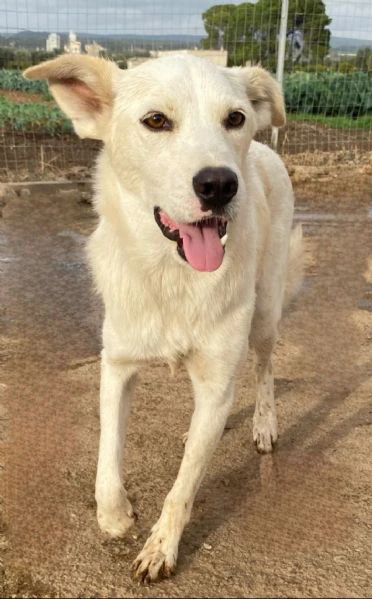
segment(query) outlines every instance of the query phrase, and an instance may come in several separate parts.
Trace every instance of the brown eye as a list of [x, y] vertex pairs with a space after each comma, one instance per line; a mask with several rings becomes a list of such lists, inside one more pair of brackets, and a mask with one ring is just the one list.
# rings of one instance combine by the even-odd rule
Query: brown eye
[[158, 130], [156, 131], [165, 130], [172, 130], [172, 124], [163, 113], [153, 113], [148, 116], [142, 120], [142, 123], [152, 130]]
[[238, 128], [242, 127], [245, 121], [245, 117], [243, 113], [239, 111], [233, 111], [228, 115], [224, 122], [225, 127], [228, 129], [234, 128]]

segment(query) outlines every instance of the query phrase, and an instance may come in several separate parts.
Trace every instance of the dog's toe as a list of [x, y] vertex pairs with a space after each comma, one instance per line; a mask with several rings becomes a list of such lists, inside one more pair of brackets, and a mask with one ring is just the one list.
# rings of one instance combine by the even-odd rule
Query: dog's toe
[[152, 533], [146, 542], [142, 550], [131, 566], [133, 578], [143, 583], [150, 583], [163, 578], [168, 578], [174, 573], [177, 559], [178, 547], [178, 541], [176, 536], [172, 535], [159, 522], [152, 528]]
[[135, 523], [135, 518], [123, 514], [120, 518], [101, 514], [97, 514], [98, 523], [101, 531], [107, 535], [112, 538], [120, 538], [124, 536], [129, 529]]
[[257, 452], [261, 454], [266, 454], [272, 452], [276, 444], [276, 440], [274, 441], [271, 434], [267, 435], [266, 433], [259, 433], [254, 437], [254, 441], [256, 448]]
[[117, 506], [115, 510], [104, 510], [100, 508], [97, 509], [97, 518], [99, 526], [102, 532], [112, 538], [119, 538], [123, 537], [131, 526], [133, 525], [137, 518], [136, 514], [133, 510], [129, 502], [124, 505]]
[[165, 578], [169, 578], [174, 572], [175, 568], [175, 564], [172, 559], [168, 559], [166, 555], [160, 550], [152, 550], [145, 547], [133, 563], [131, 567], [133, 578], [144, 584], [149, 583]]

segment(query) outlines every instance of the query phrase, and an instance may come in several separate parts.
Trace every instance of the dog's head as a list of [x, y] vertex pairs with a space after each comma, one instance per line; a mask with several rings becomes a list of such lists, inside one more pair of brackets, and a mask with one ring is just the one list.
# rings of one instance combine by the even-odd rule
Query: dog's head
[[26, 70], [25, 77], [32, 79], [47, 78], [52, 93], [62, 109], [71, 120], [78, 135], [103, 140], [113, 168], [122, 188], [136, 197], [166, 238], [174, 242], [180, 256], [197, 270], [216, 270], [222, 263], [228, 222], [237, 214], [239, 204], [245, 197], [243, 167], [249, 145], [256, 131], [270, 125], [281, 126], [285, 121], [284, 105], [279, 86], [267, 72], [259, 67], [227, 69], [192, 56], [175, 56], [149, 61], [132, 70], [122, 71], [112, 62], [92, 57], [65, 55]]

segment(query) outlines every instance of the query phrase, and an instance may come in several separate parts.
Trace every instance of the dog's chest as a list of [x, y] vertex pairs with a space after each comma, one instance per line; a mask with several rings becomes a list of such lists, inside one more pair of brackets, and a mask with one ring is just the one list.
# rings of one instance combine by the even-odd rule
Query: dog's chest
[[106, 321], [111, 333], [104, 335], [104, 342], [114, 339], [115, 350], [119, 348], [120, 358], [142, 360], [157, 358], [172, 360], [188, 353], [207, 339], [221, 309], [222, 308], [196, 285], [171, 279], [169, 275], [161, 280], [148, 279], [146, 282], [133, 276], [124, 278], [120, 293], [106, 301]]
[[[138, 256], [130, 249], [122, 250], [118, 238], [106, 234], [102, 225], [93, 235], [89, 244], [89, 257], [97, 286], [103, 297], [106, 315], [103, 333], [104, 347], [121, 360], [145, 360], [157, 358], [172, 361], [194, 350], [209, 346], [216, 337], [216, 331], [223, 331], [222, 340], [231, 335], [231, 328], [235, 328], [235, 335], [247, 336], [246, 326], [241, 327], [235, 313], [241, 309], [247, 315], [254, 300], [255, 262], [244, 259], [247, 255], [255, 256], [253, 249], [238, 246], [240, 259], [236, 259], [236, 248], [232, 246], [219, 270], [209, 273], [200, 273], [183, 264], [178, 264], [171, 255], [160, 260], [151, 254]], [[228, 320], [230, 329], [225, 328]]]

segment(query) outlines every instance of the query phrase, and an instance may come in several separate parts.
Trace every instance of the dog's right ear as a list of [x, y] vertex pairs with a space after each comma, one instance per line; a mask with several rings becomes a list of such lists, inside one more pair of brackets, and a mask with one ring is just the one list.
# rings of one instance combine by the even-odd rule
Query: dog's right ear
[[258, 130], [261, 130], [269, 126], [281, 127], [285, 125], [286, 120], [285, 113], [285, 105], [281, 89], [276, 80], [272, 77], [268, 71], [258, 66], [251, 67], [233, 67], [228, 70], [229, 75], [238, 80], [243, 86], [255, 112]]
[[23, 74], [26, 79], [47, 79], [52, 94], [63, 111], [72, 121], [76, 133], [83, 138], [104, 139], [105, 126], [111, 115], [114, 96], [113, 89], [113, 80], [120, 69], [113, 63], [100, 58], [85, 56], [62, 55], [54, 59], [29, 68]]

